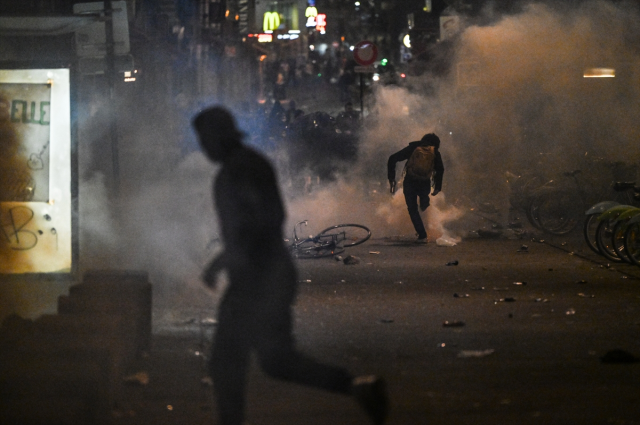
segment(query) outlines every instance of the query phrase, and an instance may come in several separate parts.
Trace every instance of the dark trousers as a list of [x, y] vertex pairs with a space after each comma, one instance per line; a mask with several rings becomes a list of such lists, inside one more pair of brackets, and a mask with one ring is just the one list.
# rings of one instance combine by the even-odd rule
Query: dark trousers
[[[233, 293], [234, 285], [234, 276], [230, 273], [230, 288], [220, 306], [217, 328], [210, 363], [211, 372], [216, 392], [221, 425], [242, 425], [244, 418], [246, 377], [251, 351], [255, 349], [261, 368], [270, 376], [278, 379], [318, 388], [333, 392], [346, 394], [350, 392], [352, 377], [345, 369], [322, 364], [296, 350], [292, 330], [291, 306], [290, 295], [286, 293], [292, 285], [279, 286], [273, 282], [266, 282], [264, 296], [249, 299], [245, 296], [240, 297]], [[295, 279], [295, 271], [285, 265], [285, 273], [266, 273], [266, 278]], [[252, 283], [264, 281], [265, 275], [253, 277]], [[278, 294], [278, 288], [285, 288], [285, 293]]]
[[410, 218], [415, 229], [419, 239], [427, 238], [427, 233], [420, 215], [420, 210], [425, 211], [429, 205], [429, 198], [431, 187], [429, 182], [420, 182], [413, 180], [405, 179], [403, 183], [403, 191]]

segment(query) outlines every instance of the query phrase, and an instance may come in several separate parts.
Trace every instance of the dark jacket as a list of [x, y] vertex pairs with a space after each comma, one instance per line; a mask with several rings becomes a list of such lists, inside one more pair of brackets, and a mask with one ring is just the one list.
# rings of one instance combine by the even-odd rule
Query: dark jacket
[[[429, 142], [415, 141], [414, 142], [410, 142], [408, 146], [390, 156], [387, 164], [389, 181], [395, 181], [396, 169], [396, 163], [402, 161], [408, 160], [411, 155], [418, 146], [428, 146]], [[444, 167], [441, 155], [438, 149], [435, 150], [434, 167], [434, 174], [433, 178], [435, 190], [439, 191], [441, 190], [444, 171]], [[405, 181], [412, 178], [408, 176], [405, 176]]]

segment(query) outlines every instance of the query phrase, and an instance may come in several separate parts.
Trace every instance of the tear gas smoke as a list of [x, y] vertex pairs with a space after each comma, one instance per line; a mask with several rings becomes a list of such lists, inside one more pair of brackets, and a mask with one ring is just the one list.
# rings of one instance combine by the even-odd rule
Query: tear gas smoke
[[[559, 172], [586, 167], [585, 158], [603, 157], [609, 160], [638, 161], [638, 123], [640, 119], [638, 76], [640, 57], [637, 47], [639, 14], [636, 7], [604, 2], [590, 2], [574, 8], [556, 8], [532, 2], [517, 14], [492, 19], [492, 25], [480, 25], [470, 21], [452, 44], [448, 74], [442, 77], [427, 75], [421, 77], [430, 88], [429, 95], [388, 87], [378, 89], [361, 139], [358, 162], [332, 183], [312, 187], [308, 194], [293, 193], [288, 173], [282, 172], [282, 192], [287, 203], [288, 219], [283, 232], [288, 236], [295, 222], [308, 219], [311, 233], [337, 223], [354, 222], [370, 226], [375, 237], [414, 234], [401, 192], [390, 195], [385, 173], [388, 156], [431, 131], [439, 135], [445, 168], [443, 193], [433, 198], [427, 219], [431, 238], [447, 231], [449, 221], [460, 219], [461, 209], [488, 201], [506, 213], [508, 204], [505, 172], [510, 171], [517, 174], [537, 170], [552, 178]], [[138, 183], [114, 205], [99, 189], [101, 179], [91, 173], [81, 181], [81, 269], [103, 267], [149, 269], [153, 283], [168, 295], [191, 294], [177, 303], [196, 303], [204, 299], [198, 276], [205, 262], [219, 246], [210, 242], [216, 238], [216, 225], [211, 203], [210, 177], [216, 170], [198, 153], [191, 154], [177, 166], [162, 162], [157, 145], [164, 136], [150, 138], [138, 124], [138, 136], [131, 138], [130, 154], [137, 165], [147, 159], [136, 152], [155, 152], [154, 167], [165, 171], [132, 176]], [[616, 78], [583, 79], [584, 69], [593, 67], [616, 68]], [[287, 163], [277, 156], [271, 157], [277, 165]]]

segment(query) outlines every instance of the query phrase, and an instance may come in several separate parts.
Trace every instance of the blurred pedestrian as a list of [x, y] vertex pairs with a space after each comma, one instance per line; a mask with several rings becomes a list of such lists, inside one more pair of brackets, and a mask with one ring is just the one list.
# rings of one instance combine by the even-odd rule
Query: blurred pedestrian
[[344, 107], [344, 111], [339, 113], [336, 118], [336, 123], [339, 129], [344, 132], [349, 134], [357, 132], [360, 126], [360, 113], [354, 110], [352, 102], [347, 102]]
[[285, 112], [286, 114], [286, 124], [288, 125], [292, 123], [295, 119], [304, 114], [304, 112], [300, 109], [298, 109], [295, 100], [290, 100], [289, 103], [288, 107]]
[[374, 376], [353, 377], [344, 369], [319, 363], [297, 351], [292, 331], [292, 310], [297, 288], [297, 272], [281, 235], [285, 214], [273, 168], [265, 158], [242, 143], [243, 134], [237, 129], [233, 116], [224, 108], [212, 107], [202, 112], [192, 120], [203, 150], [211, 161], [222, 164], [214, 183], [214, 201], [221, 228], [225, 251], [212, 261], [203, 274], [203, 279], [207, 286], [214, 288], [218, 272], [225, 268], [229, 278], [229, 285], [219, 307], [218, 323], [210, 359], [210, 368], [216, 392], [221, 425], [242, 425], [244, 418], [246, 376], [251, 352], [255, 350], [262, 369], [272, 377], [337, 393], [354, 396], [369, 415], [374, 425], [382, 425], [388, 411], [385, 385], [381, 378]]
[[[425, 212], [430, 203], [429, 195], [436, 196], [441, 190], [444, 171], [444, 167], [441, 155], [439, 151], [440, 143], [439, 137], [432, 132], [423, 136], [420, 141], [410, 142], [408, 146], [391, 155], [388, 160], [388, 176], [391, 194], [395, 193], [396, 187], [396, 162], [407, 161], [404, 169], [403, 192], [410, 218], [418, 236], [416, 243], [427, 243], [427, 232], [419, 212]], [[433, 192], [430, 191], [433, 185]]]

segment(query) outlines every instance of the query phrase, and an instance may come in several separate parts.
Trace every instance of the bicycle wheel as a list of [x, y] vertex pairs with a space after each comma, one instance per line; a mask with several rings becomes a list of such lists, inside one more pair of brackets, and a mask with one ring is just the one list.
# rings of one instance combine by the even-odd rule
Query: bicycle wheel
[[627, 263], [632, 263], [631, 259], [627, 255], [625, 251], [625, 234], [626, 226], [628, 219], [624, 220], [618, 220], [614, 226], [611, 237], [611, 245], [617, 256]]
[[631, 262], [636, 265], [640, 266], [640, 223], [636, 222], [629, 224], [625, 233], [625, 241], [624, 245], [626, 254]]
[[616, 262], [621, 262], [622, 260], [617, 254], [615, 250], [612, 245], [612, 240], [613, 230], [614, 224], [609, 220], [604, 219], [600, 221], [596, 233], [596, 241], [600, 254], [611, 261]]
[[337, 255], [344, 252], [344, 247], [338, 246], [334, 243], [330, 242], [319, 242], [309, 239], [294, 245], [290, 248], [293, 257], [299, 259], [308, 259], [328, 257], [330, 256]]
[[368, 240], [371, 236], [371, 230], [365, 226], [357, 224], [340, 224], [338, 225], [332, 226], [320, 232], [315, 238], [319, 238], [336, 235], [339, 246], [349, 247], [361, 244]]
[[534, 198], [530, 206], [531, 220], [536, 223], [540, 229], [548, 233], [556, 235], [563, 235], [571, 232], [577, 225], [580, 212], [581, 202], [574, 193], [565, 191], [555, 191], [541, 194]]
[[596, 253], [600, 254], [597, 246], [596, 239], [596, 232], [598, 224], [599, 224], [598, 219], [599, 214], [589, 214], [584, 223], [583, 230], [583, 234], [586, 242], [589, 248]]

